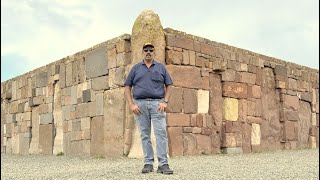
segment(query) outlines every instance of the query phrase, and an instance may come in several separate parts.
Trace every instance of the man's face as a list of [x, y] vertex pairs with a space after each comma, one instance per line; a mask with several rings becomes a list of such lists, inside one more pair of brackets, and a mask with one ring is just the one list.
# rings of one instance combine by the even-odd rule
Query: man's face
[[154, 54], [154, 48], [150, 46], [146, 46], [148, 47], [143, 48], [144, 58], [145, 60], [149, 61], [153, 60], [154, 56], [153, 58]]

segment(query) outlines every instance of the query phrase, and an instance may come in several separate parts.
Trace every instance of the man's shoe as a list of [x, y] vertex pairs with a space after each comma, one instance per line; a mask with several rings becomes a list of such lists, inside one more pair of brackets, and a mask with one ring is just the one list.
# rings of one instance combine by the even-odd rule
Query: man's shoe
[[170, 169], [168, 164], [164, 164], [164, 165], [158, 167], [157, 173], [169, 174], [173, 174], [173, 170]]
[[142, 173], [146, 173], [153, 172], [153, 165], [149, 164], [145, 164], [142, 170]]

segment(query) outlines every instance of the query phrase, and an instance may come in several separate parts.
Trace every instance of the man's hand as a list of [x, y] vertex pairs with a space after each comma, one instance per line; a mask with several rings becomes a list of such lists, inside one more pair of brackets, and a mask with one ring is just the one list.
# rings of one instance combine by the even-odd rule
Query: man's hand
[[130, 108], [133, 112], [134, 113], [137, 115], [141, 114], [141, 111], [139, 107], [137, 107], [139, 106], [134, 103], [132, 103], [131, 105], [130, 103]]
[[167, 107], [167, 103], [164, 102], [160, 102], [159, 105], [158, 111], [163, 112], [164, 112], [166, 107]]

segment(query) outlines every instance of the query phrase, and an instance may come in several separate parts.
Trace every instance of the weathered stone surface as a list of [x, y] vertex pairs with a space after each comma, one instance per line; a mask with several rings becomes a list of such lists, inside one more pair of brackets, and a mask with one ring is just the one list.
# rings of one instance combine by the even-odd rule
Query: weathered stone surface
[[229, 148], [222, 148], [222, 153], [227, 154], [242, 154], [243, 152], [242, 148], [238, 147], [233, 147], [231, 148], [227, 147]]
[[96, 116], [103, 115], [104, 104], [103, 93], [97, 93], [96, 96], [96, 113], [94, 114], [98, 115]]
[[119, 88], [117, 89], [109, 90], [104, 92], [104, 133], [105, 131], [104, 137], [106, 152], [107, 155], [113, 155], [113, 156], [117, 155], [122, 156], [123, 154], [123, 139], [124, 129], [125, 109], [124, 88]]
[[297, 124], [297, 133], [298, 139], [297, 146], [300, 148], [307, 148], [308, 146], [309, 130], [311, 126], [311, 110], [310, 103], [302, 101], [300, 101], [300, 104], [298, 112], [299, 112], [299, 120]]
[[[166, 44], [165, 35], [158, 15], [153, 12], [154, 11], [149, 10], [145, 10], [137, 17], [134, 23], [132, 30], [131, 43], [132, 59], [132, 63], [136, 63], [141, 61], [142, 53], [142, 46], [147, 42], [148, 42], [152, 43], [155, 47], [155, 59], [157, 59], [160, 63], [164, 63], [165, 61], [165, 50]], [[167, 39], [167, 41], [171, 41], [169, 40]], [[145, 35], [148, 34], [148, 36]]]
[[81, 140], [77, 141], [72, 141], [70, 145], [70, 154], [75, 155], [89, 155], [90, 153], [90, 140]]
[[301, 94], [300, 99], [301, 99], [308, 102], [312, 102], [312, 97], [313, 99], [312, 95], [313, 97], [312, 93], [306, 92], [301, 92]]
[[195, 58], [196, 57], [195, 53], [196, 55], [195, 51], [189, 51], [189, 55], [190, 65], [191, 65], [195, 66]]
[[240, 82], [250, 84], [255, 84], [256, 82], [256, 74], [245, 72], [240, 72]]
[[117, 53], [116, 48], [113, 48], [107, 51], [108, 64], [108, 67], [109, 69], [117, 67]]
[[47, 113], [45, 114], [41, 114], [40, 117], [40, 122], [39, 123], [44, 125], [45, 124], [51, 124], [53, 120], [53, 114], [51, 113]]
[[264, 87], [271, 88], [275, 88], [275, 77], [271, 68], [264, 68], [262, 71], [262, 86]]
[[166, 53], [166, 62], [167, 64], [171, 64], [180, 65], [181, 64], [183, 60], [183, 56], [182, 52], [173, 50], [167, 50]]
[[90, 126], [91, 126], [91, 142], [90, 151], [91, 155], [103, 155], [105, 151], [104, 146], [104, 120], [103, 116], [98, 116], [92, 118]]
[[251, 144], [254, 145], [260, 145], [261, 136], [260, 125], [258, 124], [253, 123], [252, 126], [251, 140]]
[[198, 102], [198, 108], [197, 112], [200, 113], [208, 113], [209, 109], [209, 91], [203, 90], [198, 90], [197, 95], [198, 93], [198, 98], [197, 96]]
[[274, 70], [276, 75], [278, 75], [287, 76], [287, 68], [284, 66], [280, 65], [276, 65]]
[[124, 52], [122, 53], [118, 53], [117, 56], [117, 64], [118, 68], [120, 66], [125, 66], [131, 63], [131, 53]]
[[236, 138], [234, 133], [225, 133], [223, 134], [222, 135], [222, 142], [221, 147], [236, 147]]
[[250, 153], [251, 151], [251, 142], [252, 126], [249, 124], [244, 123], [246, 124], [241, 124], [242, 140], [243, 138], [242, 144], [242, 148], [244, 153]]
[[183, 155], [184, 150], [183, 145], [183, 134], [182, 127], [168, 127], [168, 136], [169, 152], [170, 157], [179, 156]]
[[[197, 91], [192, 89], [184, 89], [183, 92], [183, 105], [184, 113], [190, 114], [194, 114], [197, 113], [198, 107], [198, 98]], [[173, 99], [178, 99], [179, 96], [172, 96], [174, 95], [170, 96], [175, 98]]]
[[247, 89], [247, 85], [242, 83], [226, 82], [224, 82], [223, 85], [223, 96], [237, 98], [247, 98], [248, 91]]
[[233, 98], [225, 98], [223, 102], [223, 119], [231, 121], [237, 121], [238, 117], [238, 100]]
[[86, 103], [91, 102], [92, 94], [91, 96], [92, 93], [90, 89], [89, 89], [82, 91], [83, 95], [82, 94], [83, 99], [83, 103]]
[[299, 113], [297, 111], [287, 110], [283, 110], [282, 115], [281, 121], [298, 121], [299, 119]]
[[85, 82], [86, 78], [85, 73], [84, 60], [83, 58], [79, 58], [72, 62], [72, 84], [74, 85]]
[[183, 145], [184, 149], [183, 151], [183, 155], [192, 155], [196, 154], [197, 150], [196, 151], [197, 146], [196, 135], [189, 133], [183, 135]]
[[299, 98], [298, 96], [284, 95], [284, 99], [283, 106], [284, 108], [294, 110], [298, 110], [299, 106]]
[[235, 79], [235, 70], [229, 69], [225, 70], [227, 71], [222, 72], [222, 81], [234, 81]]
[[115, 88], [119, 87], [124, 86], [125, 78], [126, 78], [125, 73], [125, 68], [123, 65], [122, 67], [111, 69], [109, 71], [109, 87], [111, 88]]
[[297, 81], [295, 79], [289, 78], [288, 81], [288, 89], [291, 90], [295, 90], [293, 91], [297, 90]]
[[[297, 134], [298, 136], [297, 129], [298, 131], [297, 126], [298, 125], [294, 122], [290, 121], [286, 121], [285, 123], [284, 121], [284, 125], [283, 129], [284, 127], [283, 133], [284, 133], [283, 137], [285, 141], [292, 141], [297, 140]], [[309, 134], [309, 128], [308, 130], [308, 136]]]
[[53, 150], [53, 125], [51, 124], [40, 124], [39, 127], [39, 153], [42, 154], [52, 154]]
[[130, 39], [121, 39], [117, 41], [116, 44], [116, 49], [118, 53], [126, 52], [130, 52], [131, 50], [131, 48]]
[[248, 98], [261, 98], [261, 87], [256, 85], [249, 85], [248, 88], [247, 93], [248, 91]]
[[190, 126], [190, 116], [188, 114], [172, 113], [167, 113], [167, 126], [177, 126], [181, 127], [182, 126]]
[[211, 154], [212, 151], [211, 140], [210, 136], [198, 134], [197, 136], [196, 134], [197, 144], [197, 150], [199, 154]]
[[108, 63], [107, 56], [106, 47], [100, 47], [86, 54], [85, 59], [85, 67], [87, 78], [89, 78], [89, 79], [104, 75], [108, 74]]
[[185, 65], [189, 65], [190, 64], [189, 51], [187, 50], [183, 50], [182, 55], [183, 56], [182, 60], [182, 64]]
[[177, 113], [182, 112], [183, 104], [183, 91], [185, 91], [181, 88], [176, 87], [172, 87], [171, 92], [171, 96], [170, 96], [166, 110], [168, 112], [173, 113]]
[[[201, 76], [200, 69], [198, 68], [187, 66], [183, 66], [167, 65], [166, 67], [171, 77], [172, 77], [173, 83], [174, 86], [181, 87], [192, 88], [199, 89], [202, 87], [201, 80]], [[188, 74], [188, 78], [184, 78], [186, 77], [181, 75], [183, 74]]]
[[209, 110], [209, 114], [211, 114], [214, 122], [216, 126], [221, 127], [222, 123], [223, 109], [224, 108], [220, 105], [223, 104], [222, 91], [222, 87], [220, 79], [220, 76], [217, 74], [211, 74], [209, 75], [210, 87], [210, 99], [209, 101], [210, 105]]
[[72, 85], [73, 84], [72, 81], [72, 77], [73, 79], [72, 74], [72, 70], [73, 70], [72, 66], [72, 62], [71, 62], [67, 64], [66, 65], [66, 87], [68, 87]]
[[166, 36], [167, 44], [168, 46], [181, 48], [189, 50], [194, 50], [193, 41], [193, 40], [181, 37], [170, 35], [172, 34], [167, 34]]
[[47, 72], [43, 72], [39, 73], [36, 77], [36, 87], [43, 87], [48, 85], [48, 79]]

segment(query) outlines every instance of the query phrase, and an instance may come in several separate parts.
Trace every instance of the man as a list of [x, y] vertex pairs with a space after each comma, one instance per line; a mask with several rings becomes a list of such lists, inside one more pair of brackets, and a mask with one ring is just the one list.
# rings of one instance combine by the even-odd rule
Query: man
[[[167, 105], [171, 90], [172, 80], [164, 65], [155, 61], [154, 59], [155, 51], [154, 46], [150, 43], [145, 43], [142, 48], [144, 57], [143, 61], [133, 66], [125, 82], [125, 95], [131, 109], [134, 114], [136, 122], [139, 128], [144, 156], [144, 166], [141, 173], [146, 173], [153, 172], [154, 154], [150, 138], [151, 132], [151, 122], [153, 126], [156, 139], [156, 147], [158, 162], [158, 173], [173, 174], [173, 171], [169, 168], [167, 155], [168, 151], [168, 142], [166, 128], [166, 114], [165, 109]], [[131, 94], [133, 95], [133, 100], [131, 95]]]

